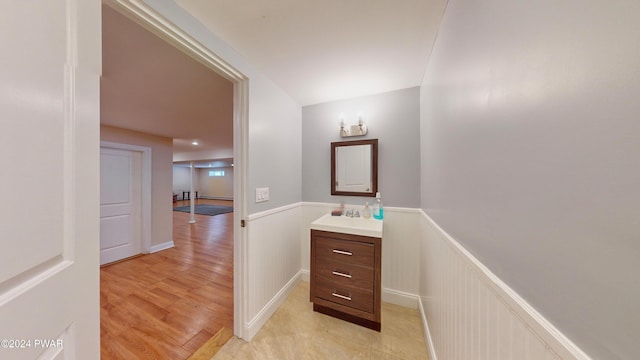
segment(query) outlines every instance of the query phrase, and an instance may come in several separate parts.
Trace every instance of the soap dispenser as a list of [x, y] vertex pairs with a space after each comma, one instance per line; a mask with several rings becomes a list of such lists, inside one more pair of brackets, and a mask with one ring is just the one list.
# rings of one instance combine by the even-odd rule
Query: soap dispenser
[[377, 191], [376, 195], [376, 199], [373, 208], [373, 216], [375, 219], [382, 220], [384, 216], [384, 212], [381, 197], [381, 193]]
[[367, 219], [371, 218], [372, 213], [371, 212], [368, 202], [365, 202], [365, 206], [363, 212], [363, 218]]

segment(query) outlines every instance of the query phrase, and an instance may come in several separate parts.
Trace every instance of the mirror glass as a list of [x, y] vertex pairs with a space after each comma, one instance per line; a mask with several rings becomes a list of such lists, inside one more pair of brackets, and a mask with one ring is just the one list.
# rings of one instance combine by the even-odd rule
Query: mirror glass
[[331, 143], [331, 194], [336, 195], [359, 196], [374, 197], [377, 191], [377, 151], [378, 139], [366, 140], [339, 142], [335, 142]]

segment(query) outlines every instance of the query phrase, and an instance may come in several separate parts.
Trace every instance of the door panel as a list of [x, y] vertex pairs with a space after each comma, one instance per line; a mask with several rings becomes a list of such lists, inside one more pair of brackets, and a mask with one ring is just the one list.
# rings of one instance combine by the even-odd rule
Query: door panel
[[1, 359], [93, 359], [99, 357], [99, 274], [98, 270], [99, 196], [99, 77], [101, 52], [100, 45], [100, 2], [95, 0], [43, 0], [35, 6], [29, 1], [0, 1], [0, 43], [5, 51], [0, 60], [0, 152], [5, 155], [0, 158], [0, 186], [8, 191], [0, 212], [0, 323]]
[[139, 254], [141, 252], [142, 242], [141, 225], [142, 221], [141, 214], [141, 178], [142, 170], [141, 153], [136, 151], [117, 149], [101, 148], [100, 164], [101, 172], [100, 192], [101, 196], [100, 235], [100, 263], [104, 264]]
[[101, 190], [100, 194], [101, 198], [101, 205], [108, 205], [122, 203], [128, 203], [130, 200], [130, 194], [131, 178], [130, 174], [132, 170], [132, 154], [128, 151], [102, 148], [101, 151]]
[[[64, 175], [58, 168], [64, 161], [64, 134], [61, 126], [66, 119], [63, 111], [64, 85], [62, 80], [65, 63], [64, 48], [39, 47], [34, 45], [53, 41], [64, 45], [66, 41], [64, 17], [65, 1], [49, 2], [61, 7], [49, 9], [55, 21], [44, 21], [33, 34], [13, 30], [23, 28], [18, 17], [35, 15], [37, 22], [47, 16], [47, 8], [31, 11], [32, 6], [3, 2], [0, 6], [1, 44], [19, 44], [20, 53], [29, 54], [26, 60], [11, 51], [2, 56], [0, 98], [1, 119], [0, 124], [2, 154], [15, 154], [19, 156], [3, 156], [0, 179], [3, 189], [9, 189], [5, 204], [11, 204], [11, 212], [7, 214], [12, 219], [18, 216], [31, 218], [31, 225], [26, 227], [24, 221], [2, 221], [2, 248], [13, 251], [0, 251], [0, 283], [24, 273], [37, 266], [54, 258], [61, 262], [63, 249], [63, 215], [62, 211]], [[43, 229], [47, 229], [47, 241], [43, 241]], [[6, 45], [4, 49], [16, 49], [19, 47]], [[30, 34], [34, 39], [28, 41]]]
[[122, 246], [126, 246], [129, 242], [131, 223], [131, 217], [127, 215], [106, 217], [101, 218], [101, 252]]

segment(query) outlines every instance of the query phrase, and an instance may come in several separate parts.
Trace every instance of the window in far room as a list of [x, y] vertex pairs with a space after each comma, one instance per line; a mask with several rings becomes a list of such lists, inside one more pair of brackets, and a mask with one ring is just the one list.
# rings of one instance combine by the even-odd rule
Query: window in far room
[[225, 176], [224, 170], [212, 170], [210, 171], [209, 172], [209, 176], [212, 177], [220, 177]]

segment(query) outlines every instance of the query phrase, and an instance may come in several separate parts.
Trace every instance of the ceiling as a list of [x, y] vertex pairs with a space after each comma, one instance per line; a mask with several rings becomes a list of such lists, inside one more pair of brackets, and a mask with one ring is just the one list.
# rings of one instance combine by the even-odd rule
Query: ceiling
[[[421, 82], [447, 0], [273, 0], [267, 1], [245, 0], [174, 0], [181, 6], [244, 56], [251, 63], [269, 77], [302, 106], [418, 86]], [[174, 138], [174, 159], [183, 161], [219, 159], [229, 161], [233, 156], [233, 84], [108, 6], [103, 5], [103, 74], [101, 82], [101, 124]], [[190, 145], [196, 139], [198, 146]]]
[[217, 35], [247, 58], [249, 62], [261, 70], [303, 106], [313, 104], [407, 88], [420, 85], [443, 12], [447, 0], [273, 0], [267, 1], [245, 0], [174, 0], [182, 7]]
[[[193, 160], [228, 159], [233, 157], [233, 84], [189, 56], [159, 38], [110, 7], [103, 5], [103, 72], [101, 80], [101, 124], [122, 128], [174, 139], [174, 160]], [[191, 145], [193, 141], [198, 141], [198, 146]]]

